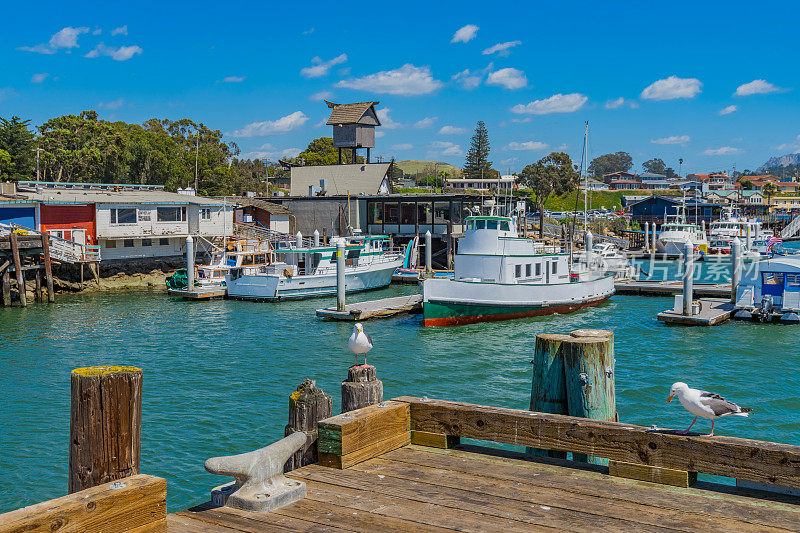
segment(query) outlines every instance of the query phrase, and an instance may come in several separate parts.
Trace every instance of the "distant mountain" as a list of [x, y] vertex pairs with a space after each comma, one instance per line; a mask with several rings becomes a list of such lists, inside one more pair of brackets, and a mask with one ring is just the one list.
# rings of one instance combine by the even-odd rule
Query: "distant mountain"
[[428, 174], [432, 176], [436, 171], [444, 171], [448, 173], [449, 177], [454, 178], [460, 176], [461, 169], [445, 162], [435, 161], [409, 160], [395, 161], [395, 166], [403, 171], [405, 176], [415, 176], [423, 174]]
[[800, 165], [800, 153], [789, 154], [780, 156], [772, 157], [765, 162], [762, 166], [756, 170], [760, 172], [772, 168], [776, 168]]

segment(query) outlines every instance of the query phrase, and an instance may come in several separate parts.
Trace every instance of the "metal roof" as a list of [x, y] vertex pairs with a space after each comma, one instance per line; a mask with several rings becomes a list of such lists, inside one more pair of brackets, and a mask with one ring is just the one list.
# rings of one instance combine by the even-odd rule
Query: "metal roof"
[[[18, 190], [16, 197], [24, 196], [28, 201], [40, 202], [46, 204], [135, 204], [168, 204], [222, 206], [225, 202], [220, 199], [200, 196], [186, 195], [165, 191], [161, 188], [138, 190], [65, 189], [55, 188], [42, 188], [34, 191]], [[231, 204], [231, 199], [226, 203]]]

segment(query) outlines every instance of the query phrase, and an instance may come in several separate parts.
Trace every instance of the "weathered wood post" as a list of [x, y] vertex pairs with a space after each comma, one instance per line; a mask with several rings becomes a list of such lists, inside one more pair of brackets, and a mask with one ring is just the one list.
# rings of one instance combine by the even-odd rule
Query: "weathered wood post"
[[7, 307], [12, 305], [11, 297], [10, 284], [10, 262], [6, 260], [0, 269], [2, 272], [2, 296], [3, 306]]
[[71, 493], [139, 473], [140, 464], [141, 432], [142, 372], [139, 368], [127, 366], [98, 366], [74, 369], [71, 374], [71, 401], [68, 492]]
[[[617, 417], [615, 403], [613, 333], [608, 330], [574, 330], [570, 335], [556, 334], [539, 334], [536, 338], [530, 407], [531, 411], [553, 413], [593, 419], [615, 421]], [[565, 458], [565, 452], [528, 448], [528, 454]], [[573, 453], [574, 460], [596, 464], [606, 464], [606, 460]]]
[[39, 302], [43, 301], [43, 294], [41, 278], [41, 272], [39, 267], [35, 271], [35, 288], [34, 292], [35, 302]]
[[42, 243], [45, 271], [46, 287], [47, 285], [48, 302], [51, 303], [55, 302], [53, 283], [52, 266], [49, 243], [50, 238], [49, 234], [44, 233], [42, 236]]
[[348, 376], [346, 380], [342, 382], [342, 413], [379, 403], [383, 401], [383, 385], [381, 380], [377, 379], [376, 374], [376, 368], [371, 365], [363, 364], [365, 365], [354, 365], [348, 368]]
[[22, 266], [21, 258], [19, 252], [19, 247], [17, 234], [12, 230], [10, 233], [10, 243], [17, 284], [17, 288], [19, 295], [20, 303], [23, 307], [27, 306], [27, 299], [24, 273]]
[[306, 444], [288, 460], [283, 471], [288, 472], [303, 466], [317, 462], [317, 423], [321, 420], [332, 416], [332, 397], [317, 387], [314, 380], [305, 379], [289, 397], [289, 422], [285, 428], [285, 437], [300, 430], [305, 433], [307, 438]]

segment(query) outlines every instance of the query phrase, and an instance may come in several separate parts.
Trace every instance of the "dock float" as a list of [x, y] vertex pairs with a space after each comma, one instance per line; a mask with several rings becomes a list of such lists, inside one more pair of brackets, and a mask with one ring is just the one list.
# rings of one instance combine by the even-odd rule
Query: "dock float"
[[[651, 296], [670, 296], [681, 293], [683, 289], [683, 283], [680, 281], [637, 281], [619, 281], [615, 282], [615, 286], [616, 294]], [[693, 283], [694, 295], [699, 297], [720, 298], [730, 297], [731, 289], [730, 284], [721, 284]]]
[[171, 296], [179, 296], [188, 300], [206, 300], [226, 297], [227, 291], [225, 287], [215, 286], [217, 287], [198, 287], [193, 290], [181, 289], [169, 289], [167, 293]]
[[713, 326], [729, 320], [734, 312], [734, 306], [729, 299], [715, 298], [701, 298], [697, 301], [700, 305], [699, 313], [695, 315], [687, 316], [683, 314], [682, 309], [672, 309], [661, 312], [657, 316], [658, 320], [670, 324], [676, 324], [694, 326]]
[[421, 312], [422, 308], [422, 297], [418, 294], [347, 304], [344, 311], [338, 311], [336, 307], [332, 307], [316, 310], [316, 316], [325, 319], [345, 321], [357, 321], [378, 318], [385, 318], [405, 313]]

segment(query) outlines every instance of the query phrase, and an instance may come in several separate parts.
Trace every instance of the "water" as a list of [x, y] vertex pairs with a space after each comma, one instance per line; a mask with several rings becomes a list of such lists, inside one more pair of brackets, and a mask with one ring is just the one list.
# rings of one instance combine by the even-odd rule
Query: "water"
[[[210, 488], [227, 480], [204, 472], [203, 463], [209, 457], [248, 451], [280, 439], [287, 419], [288, 394], [307, 376], [334, 397], [334, 410], [338, 412], [340, 383], [354, 359], [345, 346], [352, 324], [318, 321], [313, 309], [333, 303], [332, 298], [276, 304], [231, 301], [185, 302], [154, 292], [59, 295], [56, 305], [37, 304], [25, 309], [0, 309], [0, 325], [4, 333], [0, 359], [0, 512], [65, 494], [67, 482], [70, 386], [69, 372], [76, 367], [101, 364], [135, 365], [144, 369], [142, 472], [167, 478], [170, 512], [204, 501]], [[568, 332], [577, 328], [607, 328], [616, 332], [616, 378], [618, 409], [622, 421], [650, 426], [682, 428], [693, 418], [676, 403], [664, 403], [671, 383], [678, 380], [720, 393], [756, 411], [750, 418], [724, 419], [716, 426], [719, 434], [795, 443], [800, 439], [798, 327], [733, 322], [713, 328], [668, 327], [656, 321], [656, 313], [672, 306], [672, 299], [616, 296], [600, 307], [568, 315], [450, 328], [422, 328], [419, 314], [365, 324], [376, 344], [368, 360], [377, 366], [387, 398], [408, 394], [516, 408], [528, 408], [534, 337], [539, 332]], [[412, 293], [416, 288], [405, 285], [361, 295], [361, 299]], [[699, 431], [708, 431], [710, 424], [700, 421]]]

